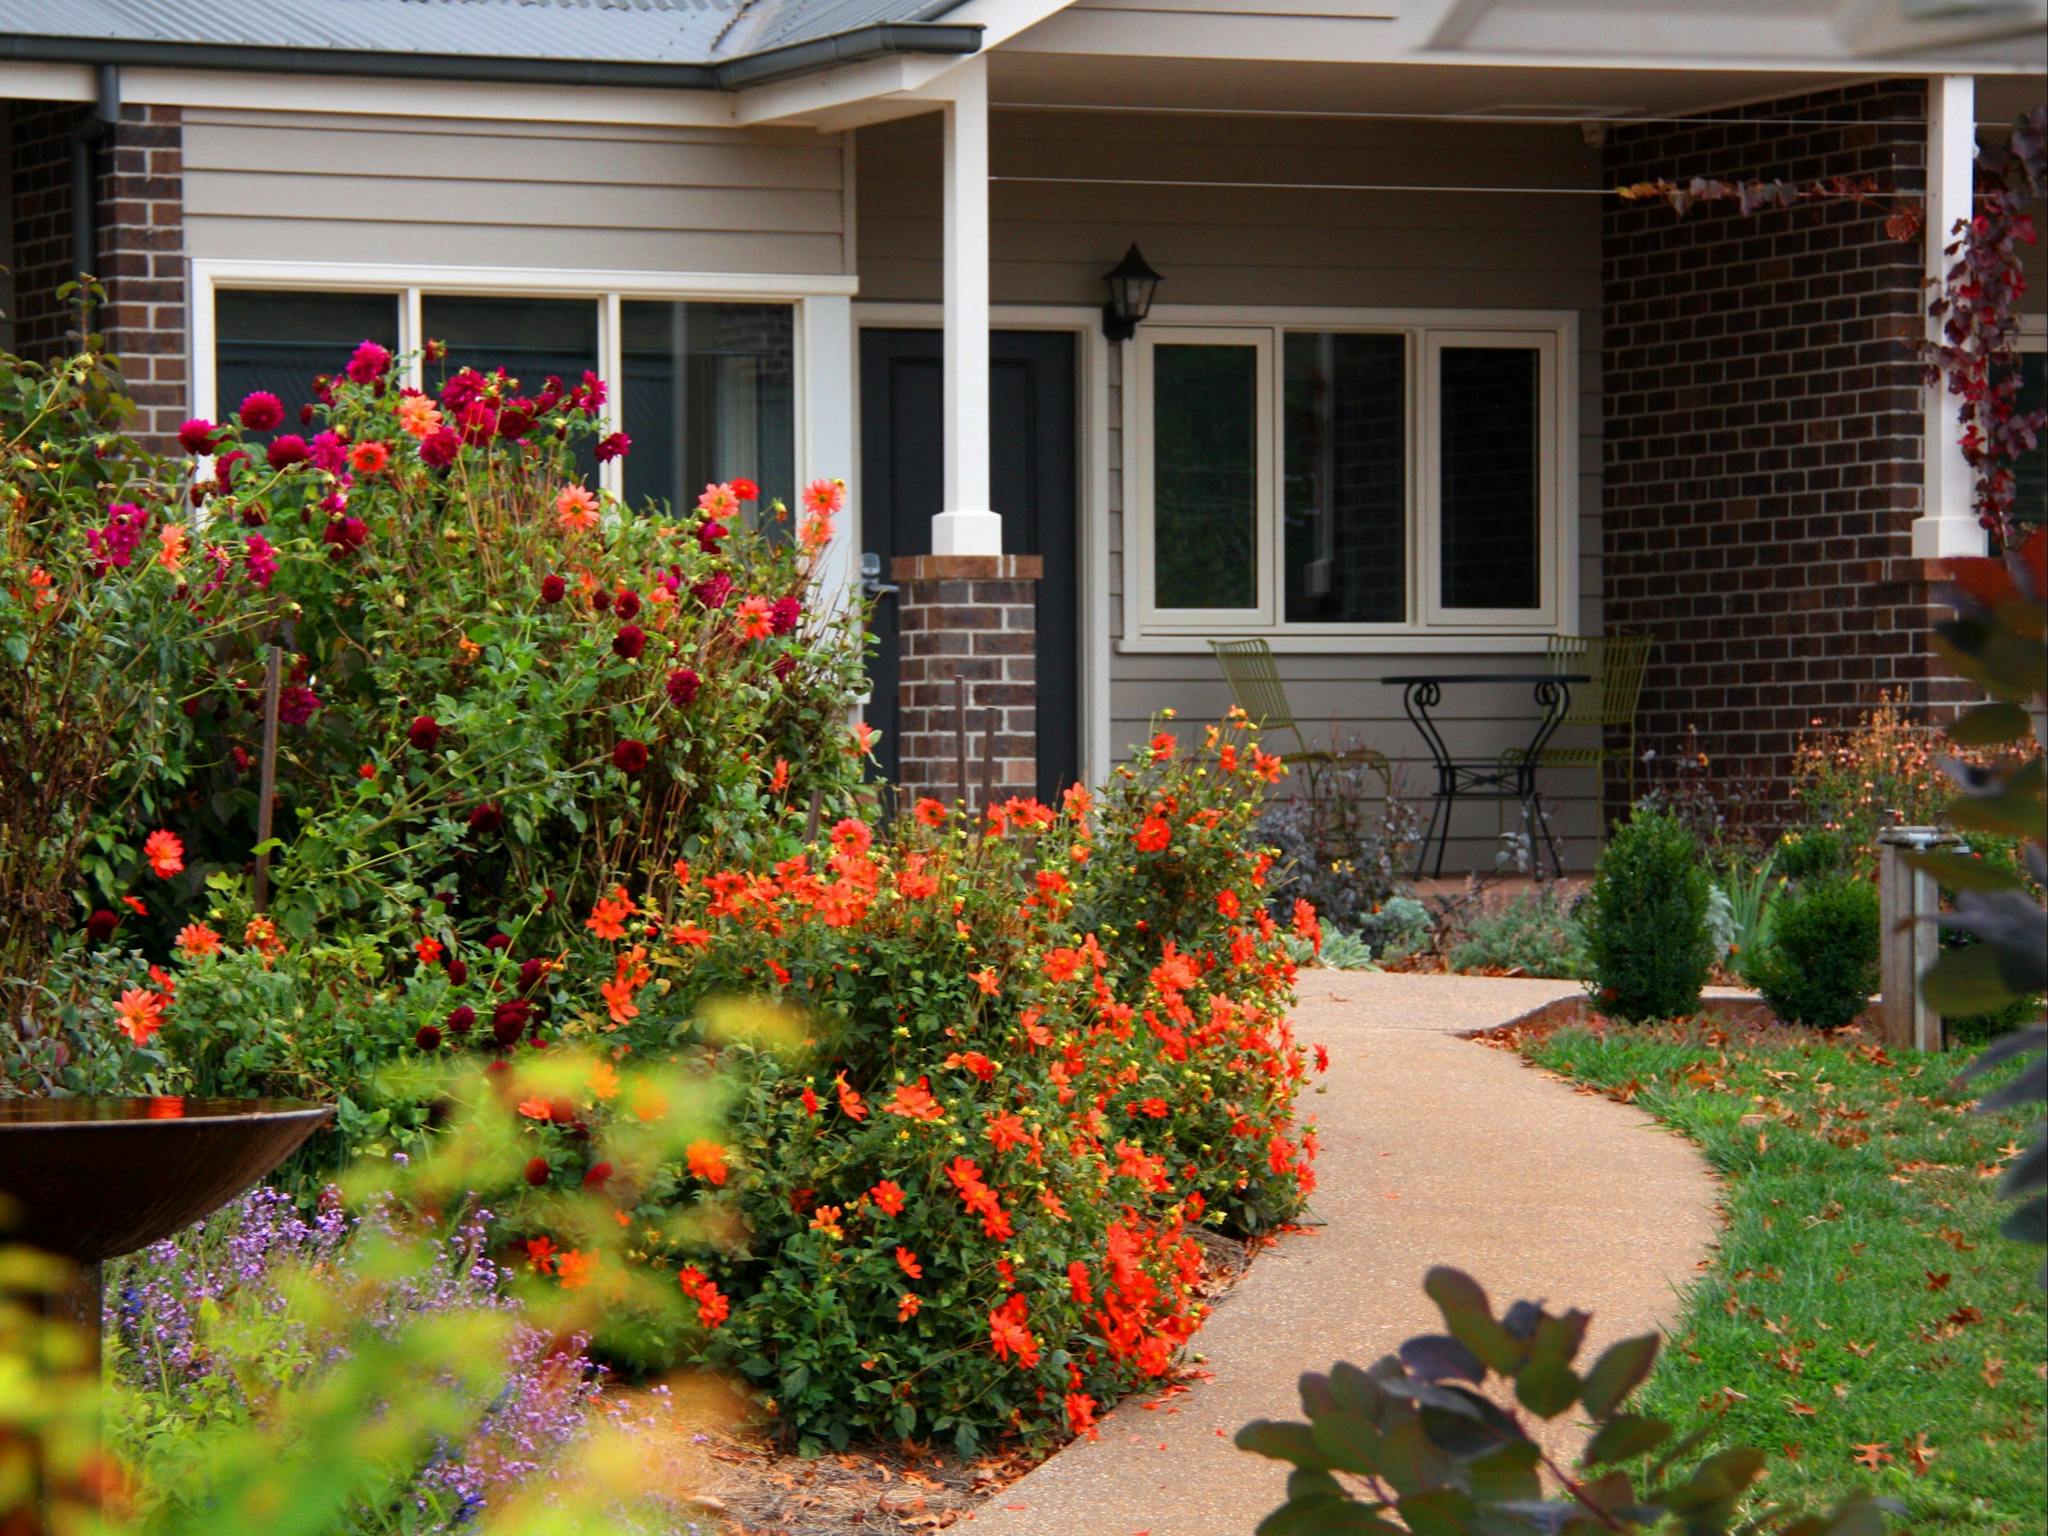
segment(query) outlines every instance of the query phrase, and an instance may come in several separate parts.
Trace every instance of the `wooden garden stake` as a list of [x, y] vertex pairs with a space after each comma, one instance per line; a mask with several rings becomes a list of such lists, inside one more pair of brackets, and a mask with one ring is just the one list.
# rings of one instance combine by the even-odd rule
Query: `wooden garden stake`
[[983, 760], [981, 766], [981, 810], [985, 815], [993, 804], [994, 779], [998, 709], [991, 707], [985, 711], [983, 746]]
[[255, 863], [253, 901], [254, 911], [260, 914], [267, 909], [269, 850], [267, 846], [272, 836], [273, 805], [278, 747], [282, 657], [282, 648], [273, 642], [268, 648], [263, 697], [263, 723], [257, 832], [259, 848]]
[[955, 675], [954, 680], [954, 706], [956, 730], [956, 799], [964, 811], [967, 807], [969, 792], [968, 763], [969, 753], [965, 678]]

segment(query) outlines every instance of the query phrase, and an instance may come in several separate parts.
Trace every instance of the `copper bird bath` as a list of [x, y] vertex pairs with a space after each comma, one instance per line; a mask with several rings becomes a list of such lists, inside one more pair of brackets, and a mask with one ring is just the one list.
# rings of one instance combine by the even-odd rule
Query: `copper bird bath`
[[0, 1237], [65, 1257], [82, 1267], [67, 1312], [96, 1343], [99, 1335], [100, 1262], [151, 1244], [199, 1220], [271, 1172], [334, 1114], [330, 1107], [289, 1100], [148, 1097], [142, 1098], [0, 1098], [0, 1206], [9, 1219]]

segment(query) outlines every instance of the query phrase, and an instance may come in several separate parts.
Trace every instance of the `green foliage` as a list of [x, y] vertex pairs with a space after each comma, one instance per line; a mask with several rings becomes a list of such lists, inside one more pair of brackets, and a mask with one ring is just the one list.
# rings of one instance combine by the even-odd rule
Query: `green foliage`
[[1579, 980], [1587, 974], [1584, 941], [1577, 916], [1553, 885], [1545, 885], [1519, 893], [1506, 902], [1483, 910], [1469, 922], [1464, 938], [1451, 949], [1448, 959], [1453, 970], [1520, 974], [1537, 977]]
[[1434, 938], [1435, 923], [1428, 907], [1411, 895], [1393, 895], [1355, 920], [1355, 931], [1384, 962], [1408, 957], [1429, 947]]
[[[1810, 825], [1785, 832], [1773, 853], [1777, 873], [1787, 881], [1804, 881], [1829, 877], [1849, 870], [1856, 861], [1849, 833], [1838, 827]], [[1868, 863], [1874, 848], [1863, 850], [1864, 863]]]
[[[1575, 1368], [1591, 1316], [1573, 1309], [1557, 1315], [1525, 1299], [1496, 1317], [1484, 1290], [1464, 1272], [1440, 1266], [1429, 1270], [1424, 1287], [1444, 1317], [1447, 1333], [1414, 1337], [1366, 1369], [1343, 1363], [1300, 1382], [1307, 1423], [1252, 1422], [1236, 1436], [1240, 1448], [1291, 1464], [1287, 1502], [1259, 1524], [1259, 1536], [1340, 1536], [1344, 1533], [1428, 1532], [1432, 1536], [1498, 1536], [1566, 1530], [1649, 1531], [1675, 1520], [1696, 1536], [1713, 1536], [1741, 1525], [1745, 1498], [1766, 1467], [1764, 1453], [1743, 1446], [1719, 1450], [1688, 1466], [1702, 1434], [1672, 1442], [1674, 1425], [1627, 1407], [1659, 1355], [1657, 1334], [1615, 1342], [1583, 1371]], [[1872, 1536], [1883, 1529], [1879, 1504], [1857, 1495], [1830, 1515], [1777, 1523], [1786, 1536]], [[1523, 1413], [1553, 1421], [1571, 1413], [1593, 1430], [1570, 1471], [1560, 1467], [1530, 1435]], [[1546, 1497], [1545, 1472], [1565, 1485], [1561, 1497]]]
[[225, 591], [191, 583], [182, 487], [176, 469], [141, 448], [123, 430], [133, 413], [116, 360], [89, 334], [80, 354], [43, 367], [0, 353], [0, 1015], [32, 1022], [51, 1005], [44, 984], [54, 935], [79, 917], [80, 881], [125, 890], [142, 870], [141, 832], [193, 793], [201, 767], [185, 713], [204, 686], [210, 658], [245, 643], [256, 617]]
[[[1950, 733], [1965, 745], [1997, 747], [2023, 743], [2028, 753], [2000, 768], [1955, 770], [1960, 795], [1946, 810], [1952, 825], [2022, 844], [2031, 886], [2017, 873], [1935, 852], [1916, 859], [1957, 891], [1955, 910], [1942, 918], [1943, 927], [1973, 935], [1980, 943], [1943, 952], [1922, 978], [1923, 996], [1946, 1015], [1968, 1017], [2048, 991], [2048, 918], [2036, 893], [2048, 882], [2048, 765], [2034, 736], [2034, 720], [2048, 697], [2048, 531], [2038, 529], [2005, 558], [1952, 561], [1953, 587], [1944, 595], [1956, 617], [1936, 627], [1937, 643], [1950, 664], [1992, 697], [1963, 717]], [[2009, 1236], [2048, 1244], [2048, 1140], [2038, 1124], [2032, 1148], [2006, 1174], [2001, 1189], [2022, 1202], [2006, 1226]], [[2033, 1059], [2020, 1077], [1985, 1099], [1986, 1109], [2048, 1100], [2048, 1067]], [[2048, 1024], [2037, 1022], [2000, 1040], [1980, 1061], [1991, 1063], [2048, 1052]]]
[[[2013, 1109], [1972, 1117], [1935, 1092], [1952, 1058], [1882, 1048], [1867, 1039], [1714, 1021], [1625, 1031], [1564, 1029], [1522, 1047], [1534, 1062], [1588, 1087], [1622, 1097], [1698, 1144], [1721, 1179], [1724, 1220], [1707, 1268], [1689, 1292], [1638, 1411], [1682, 1421], [1708, 1411], [1712, 1448], [1747, 1444], [1778, 1450], [1760, 1501], [1820, 1506], [1863, 1491], [1901, 1500], [1910, 1530], [1991, 1536], [2048, 1528], [2041, 1374], [2048, 1362], [2033, 1253], [1997, 1238], [2004, 1214], [1992, 1170], [2018, 1166], [2027, 1118]], [[2011, 1079], [2003, 1067], [1987, 1087]]]
[[1752, 960], [1747, 974], [1754, 980], [1768, 1005], [1780, 1020], [1830, 1030], [1850, 1023], [1866, 1008], [1877, 986], [1880, 943], [1878, 890], [1869, 880], [1837, 875], [1797, 887], [1777, 899], [1770, 944]]
[[1602, 852], [1582, 912], [1592, 995], [1601, 1010], [1631, 1021], [1677, 1017], [1695, 1009], [1714, 957], [1707, 922], [1711, 884], [1692, 834], [1671, 814], [1640, 806], [1628, 822], [1615, 830]]
[[1753, 960], [1769, 941], [1781, 882], [1778, 872], [1778, 855], [1774, 852], [1753, 865], [1740, 858], [1731, 859], [1714, 885], [1710, 921], [1715, 946], [1724, 964], [1745, 977]]
[[1325, 934], [1318, 962], [1326, 968], [1341, 970], [1364, 970], [1373, 968], [1373, 952], [1370, 944], [1355, 934], [1332, 929]]

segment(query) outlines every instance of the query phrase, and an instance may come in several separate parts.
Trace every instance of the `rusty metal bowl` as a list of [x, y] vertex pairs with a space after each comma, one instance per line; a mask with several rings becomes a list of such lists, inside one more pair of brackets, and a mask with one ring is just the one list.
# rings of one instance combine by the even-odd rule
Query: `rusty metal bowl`
[[270, 1173], [334, 1115], [332, 1107], [290, 1100], [159, 1097], [87, 1098], [0, 1098], [0, 1235], [90, 1265], [144, 1247], [193, 1224]]

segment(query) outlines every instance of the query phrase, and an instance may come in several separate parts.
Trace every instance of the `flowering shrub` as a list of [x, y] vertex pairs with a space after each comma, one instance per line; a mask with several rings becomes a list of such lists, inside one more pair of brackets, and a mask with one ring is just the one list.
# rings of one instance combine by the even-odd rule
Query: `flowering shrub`
[[[530, 1026], [547, 1016], [532, 974], [596, 893], [660, 860], [711, 850], [763, 865], [795, 851], [813, 806], [841, 815], [858, 789], [865, 744], [846, 723], [863, 681], [860, 615], [813, 606], [813, 564], [844, 498], [837, 482], [814, 483], [795, 529], [744, 480], [710, 487], [685, 517], [627, 509], [579, 480], [575, 454], [593, 441], [600, 461], [630, 446], [603, 428], [605, 385], [593, 376], [529, 389], [502, 372], [456, 371], [431, 394], [402, 385], [403, 364], [367, 342], [327, 381], [307, 437], [287, 430], [259, 448], [247, 435], [287, 426], [273, 396], [252, 394], [233, 423], [187, 422], [190, 483], [152, 490], [128, 525], [96, 529], [89, 484], [60, 509], [86, 535], [80, 584], [104, 603], [137, 539], [160, 552], [136, 605], [234, 620], [149, 651], [173, 709], [167, 744], [133, 731], [130, 756], [165, 764], [146, 818], [134, 798], [102, 797], [89, 830], [95, 891], [64, 893], [82, 909], [49, 1027], [3, 1063], [10, 1079], [74, 1091], [135, 1086], [339, 1097], [345, 1140], [372, 1143], [393, 1128], [360, 1089], [379, 1063], [461, 1005], [492, 1013], [491, 989], [518, 979]], [[270, 904], [259, 916], [248, 878], [257, 844], [266, 647], [272, 636], [284, 647]], [[136, 952], [119, 981], [80, 948]], [[71, 667], [97, 666], [82, 634], [65, 639]], [[431, 943], [434, 987], [417, 985]]]
[[[140, 828], [153, 828], [196, 773], [182, 709], [208, 654], [241, 642], [253, 618], [224, 588], [192, 584], [195, 551], [174, 472], [120, 432], [133, 407], [124, 397], [118, 366], [88, 338], [88, 351], [46, 368], [0, 354], [0, 979], [0, 1014], [30, 1020], [45, 1010], [42, 986], [54, 934], [76, 923], [82, 878], [110, 891], [127, 889], [147, 867]], [[171, 845], [160, 841], [153, 855], [160, 869], [171, 862]], [[101, 922], [108, 936], [117, 920], [110, 909]]]
[[[679, 865], [639, 894], [621, 888], [592, 906], [586, 945], [567, 963], [584, 999], [564, 1028], [627, 1058], [713, 1059], [737, 1087], [726, 1133], [662, 1164], [624, 1167], [584, 1139], [623, 1108], [617, 1102], [525, 1103], [534, 1211], [536, 1264], [555, 1261], [543, 1213], [553, 1191], [595, 1183], [613, 1194], [651, 1264], [666, 1265], [709, 1333], [707, 1351], [769, 1398], [804, 1445], [843, 1445], [857, 1434], [951, 1438], [965, 1454], [987, 1434], [1088, 1432], [1097, 1411], [1136, 1383], [1164, 1376], [1201, 1316], [1191, 1221], [1257, 1229], [1291, 1217], [1313, 1185], [1314, 1130], [1296, 1126], [1292, 1104], [1307, 1064], [1284, 1019], [1294, 971], [1260, 893], [1269, 858], [1244, 849], [1271, 761], [1236, 720], [1191, 754], [1165, 735], [1095, 803], [1078, 788], [1057, 809], [1012, 799], [974, 825], [935, 801], [921, 801], [887, 840], [851, 818], [832, 827], [828, 846], [763, 871]], [[1296, 926], [1313, 938], [1315, 915], [1304, 906]]]

